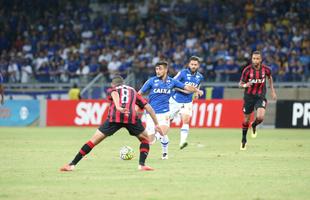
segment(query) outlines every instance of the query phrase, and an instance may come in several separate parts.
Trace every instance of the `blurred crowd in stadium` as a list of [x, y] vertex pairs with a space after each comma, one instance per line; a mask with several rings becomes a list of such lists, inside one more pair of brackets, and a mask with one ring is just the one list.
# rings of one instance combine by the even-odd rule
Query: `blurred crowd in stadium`
[[118, 71], [122, 72], [124, 76], [132, 76], [131, 80], [135, 80], [137, 84], [141, 84], [150, 76], [154, 75], [154, 64], [161, 59], [170, 60], [170, 74], [173, 75], [183, 67], [190, 55], [199, 56], [204, 60], [200, 70], [205, 77], [207, 81], [238, 81], [241, 69], [249, 62], [250, 55], [253, 50], [262, 50], [264, 58], [264, 63], [268, 64], [272, 69], [275, 81], [309, 81], [310, 45], [309, 20], [310, 4], [308, 0], [291, 1], [287, 0], [270, 0], [226, 1], [222, 0], [198, 1], [181, 0], [167, 1], [116, 1], [82, 1], [36, 0], [27, 1], [17, 0], [5, 0], [0, 2], [0, 69], [5, 81], [10, 83], [45, 82], [67, 82], [88, 81], [99, 73], [103, 73], [107, 81]]

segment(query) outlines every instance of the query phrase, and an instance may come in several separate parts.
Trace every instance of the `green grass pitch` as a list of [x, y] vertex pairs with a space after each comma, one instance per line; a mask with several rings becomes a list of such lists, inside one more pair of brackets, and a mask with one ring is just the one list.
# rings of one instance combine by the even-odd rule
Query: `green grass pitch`
[[[59, 172], [60, 167], [71, 160], [80, 148], [90, 137], [94, 132], [96, 128], [6, 128], [0, 127], [0, 134], [0, 200], [8, 199], [13, 200], [83, 200], [87, 199], [102, 200], [155, 200], [159, 199], [172, 200], [203, 200], [208, 199], [225, 200], [229, 199], [244, 200], [301, 200], [310, 199], [310, 131], [293, 129], [259, 129], [259, 136], [255, 139], [248, 138], [248, 144], [247, 151], [239, 151], [241, 129], [190, 129], [189, 146], [183, 150], [178, 150], [179, 129], [171, 129], [169, 134], [170, 138], [169, 160], [161, 160], [161, 148], [159, 143], [154, 144], [151, 149], [147, 164], [155, 168], [155, 171], [141, 172], [137, 170], [138, 154], [138, 142], [134, 137], [130, 137], [126, 131], [122, 130], [104, 141], [93, 150], [87, 158], [81, 161], [74, 172], [67, 173]], [[129, 145], [135, 149], [135, 159], [128, 161], [119, 160], [119, 149], [124, 145]]]

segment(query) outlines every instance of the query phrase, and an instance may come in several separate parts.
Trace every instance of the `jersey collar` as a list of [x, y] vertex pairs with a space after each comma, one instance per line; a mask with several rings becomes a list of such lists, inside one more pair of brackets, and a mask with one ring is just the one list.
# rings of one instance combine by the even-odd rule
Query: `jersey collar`
[[161, 81], [164, 82], [165, 82], [170, 79], [170, 76], [168, 75], [167, 74], [166, 79], [163, 79], [156, 76], [156, 79]]
[[256, 69], [253, 64], [251, 64], [251, 68], [255, 70], [260, 70], [261, 69], [263, 64], [260, 64], [260, 68]]
[[192, 75], [196, 75], [197, 74], [197, 70], [195, 73], [192, 73], [190, 69], [187, 67], [186, 69], [188, 72], [189, 73]]

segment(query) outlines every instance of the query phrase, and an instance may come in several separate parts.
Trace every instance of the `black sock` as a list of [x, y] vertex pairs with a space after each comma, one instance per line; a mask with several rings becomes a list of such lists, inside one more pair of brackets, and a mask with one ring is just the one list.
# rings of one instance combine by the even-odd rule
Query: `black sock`
[[247, 142], [246, 135], [247, 137], [248, 126], [249, 126], [248, 122], [244, 122], [242, 125], [242, 141], [243, 143]]
[[257, 117], [253, 123], [252, 122], [252, 127], [255, 127], [260, 124], [263, 120], [258, 120]]
[[88, 142], [84, 144], [73, 160], [70, 164], [71, 165], [75, 165], [87, 154], [92, 150], [95, 145], [90, 141], [88, 141]]
[[145, 165], [145, 161], [148, 155], [148, 154], [150, 147], [149, 142], [146, 140], [142, 140], [140, 146], [140, 153], [139, 164], [144, 166]]

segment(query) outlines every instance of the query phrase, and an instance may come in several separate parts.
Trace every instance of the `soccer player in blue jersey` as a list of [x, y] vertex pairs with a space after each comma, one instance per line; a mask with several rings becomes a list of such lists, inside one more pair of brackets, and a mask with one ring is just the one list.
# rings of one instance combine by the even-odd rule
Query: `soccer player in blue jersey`
[[4, 104], [4, 87], [2, 86], [3, 80], [2, 74], [0, 72], [0, 98], [1, 96], [0, 100], [0, 104]]
[[[169, 105], [169, 101], [171, 94], [173, 88], [179, 88], [191, 92], [196, 92], [200, 93], [203, 92], [197, 89], [197, 88], [190, 85], [186, 85], [177, 80], [172, 78], [168, 76], [168, 63], [164, 61], [159, 61], [155, 66], [156, 76], [150, 78], [142, 87], [139, 92], [140, 94], [144, 94], [149, 91], [149, 103], [155, 111], [158, 121], [159, 125], [163, 132], [164, 136], [160, 138], [162, 146], [162, 159], [168, 159], [168, 149], [169, 139], [167, 135], [170, 125], [170, 121], [169, 117], [170, 113]], [[156, 132], [155, 131], [154, 124], [149, 116], [147, 114], [146, 128], [150, 138], [150, 140], [154, 142], [156, 138], [155, 137]]]
[[[189, 125], [190, 119], [192, 115], [192, 102], [193, 98], [197, 98], [199, 94], [186, 91], [179, 89], [175, 89], [169, 101], [170, 105], [170, 110], [171, 114], [170, 116], [171, 120], [179, 114], [181, 115], [182, 125], [180, 133], [180, 149], [185, 148], [188, 144], [187, 139], [189, 132]], [[200, 65], [201, 59], [196, 56], [192, 56], [189, 60], [187, 68], [181, 70], [174, 78], [175, 79], [185, 84], [185, 85], [189, 85], [193, 86], [198, 89], [200, 89], [200, 84], [203, 79], [202, 74], [198, 72]]]

